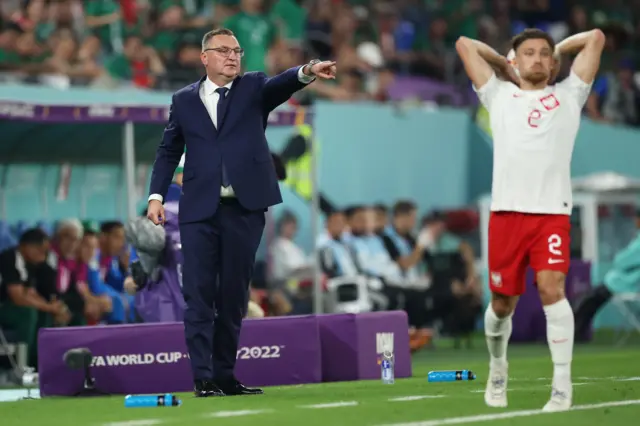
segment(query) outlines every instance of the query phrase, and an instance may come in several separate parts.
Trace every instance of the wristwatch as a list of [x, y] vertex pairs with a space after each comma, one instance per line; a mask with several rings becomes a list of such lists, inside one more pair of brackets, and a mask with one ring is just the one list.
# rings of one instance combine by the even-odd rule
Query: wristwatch
[[[315, 75], [311, 70], [312, 66], [318, 63], [323, 62], [319, 59], [314, 59], [309, 62], [309, 63], [304, 66], [309, 68], [308, 69], [309, 74], [305, 73], [306, 74], [310, 76], [315, 76]], [[303, 67], [303, 71], [304, 73], [304, 69]]]

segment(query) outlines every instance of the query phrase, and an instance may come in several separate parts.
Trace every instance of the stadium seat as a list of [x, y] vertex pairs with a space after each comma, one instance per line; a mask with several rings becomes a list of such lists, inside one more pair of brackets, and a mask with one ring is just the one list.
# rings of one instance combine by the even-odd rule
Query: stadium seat
[[41, 165], [13, 164], [6, 167], [3, 191], [4, 195], [5, 216], [5, 220], [10, 223], [16, 223], [20, 221], [35, 222], [43, 217], [43, 194], [42, 187], [44, 176], [44, 169]]
[[[121, 168], [117, 166], [105, 165], [94, 165], [84, 167], [84, 176], [81, 186], [81, 217], [85, 219], [89, 218], [96, 221], [112, 220], [123, 217], [124, 212], [121, 194], [122, 184], [122, 175]], [[72, 171], [73, 175], [78, 167], [74, 167]]]
[[70, 218], [77, 217], [81, 209], [81, 193], [82, 183], [84, 179], [84, 171], [83, 167], [71, 168], [69, 166], [53, 165], [47, 165], [45, 168], [44, 190], [45, 198], [45, 215], [41, 218], [51, 221]]

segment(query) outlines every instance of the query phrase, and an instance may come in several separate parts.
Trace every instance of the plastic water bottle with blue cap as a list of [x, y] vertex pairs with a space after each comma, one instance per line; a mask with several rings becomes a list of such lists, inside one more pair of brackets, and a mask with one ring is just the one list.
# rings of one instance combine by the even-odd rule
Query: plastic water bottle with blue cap
[[395, 364], [394, 360], [394, 356], [393, 352], [389, 351], [385, 351], [382, 353], [381, 364], [381, 376], [383, 384], [394, 384], [395, 379], [394, 370]]
[[180, 406], [182, 401], [171, 394], [166, 394], [162, 395], [127, 395], [125, 398], [125, 408], [151, 407], [165, 407]]

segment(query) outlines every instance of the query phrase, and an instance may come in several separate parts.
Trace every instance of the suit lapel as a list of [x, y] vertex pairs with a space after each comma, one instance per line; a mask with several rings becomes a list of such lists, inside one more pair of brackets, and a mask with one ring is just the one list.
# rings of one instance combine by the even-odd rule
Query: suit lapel
[[199, 81], [191, 86], [191, 90], [189, 98], [190, 107], [189, 114], [196, 121], [201, 123], [210, 130], [217, 134], [218, 132], [214, 125], [205, 105], [200, 96], [200, 88], [204, 80], [206, 76]]

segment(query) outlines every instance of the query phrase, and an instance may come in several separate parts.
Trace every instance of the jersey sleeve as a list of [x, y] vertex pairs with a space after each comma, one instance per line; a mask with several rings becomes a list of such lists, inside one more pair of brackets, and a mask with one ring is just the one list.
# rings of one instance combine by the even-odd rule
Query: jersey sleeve
[[578, 75], [571, 71], [568, 77], [564, 80], [558, 84], [576, 101], [581, 109], [585, 104], [591, 91], [593, 83], [587, 83], [582, 80]]
[[473, 90], [477, 93], [479, 100], [490, 112], [492, 105], [500, 92], [503, 86], [507, 83], [499, 79], [494, 72], [489, 80], [481, 87], [478, 90], [473, 84]]

